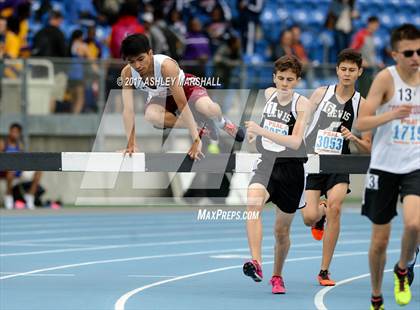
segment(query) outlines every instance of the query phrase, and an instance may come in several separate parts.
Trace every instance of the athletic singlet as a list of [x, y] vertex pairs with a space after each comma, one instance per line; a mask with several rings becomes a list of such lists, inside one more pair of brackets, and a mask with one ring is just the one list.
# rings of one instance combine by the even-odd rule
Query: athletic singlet
[[360, 93], [356, 91], [350, 99], [342, 105], [337, 98], [335, 93], [336, 89], [336, 85], [329, 85], [322, 100], [319, 104], [312, 121], [305, 134], [308, 153], [313, 154], [333, 154], [337, 155], [342, 154], [350, 154], [349, 141], [345, 140], [341, 133], [341, 126], [345, 127], [350, 131], [351, 131], [357, 117], [361, 98]]
[[7, 153], [20, 152], [21, 150], [19, 146], [20, 145], [12, 146], [6, 143], [4, 150], [5, 153]]
[[[147, 103], [154, 97], [165, 98], [171, 95], [171, 90], [170, 92], [169, 86], [174, 82], [169, 79], [165, 79], [162, 75], [161, 68], [163, 62], [167, 59], [173, 60], [175, 62], [173, 59], [165, 55], [157, 54], [153, 55], [154, 69], [154, 76], [149, 80], [153, 80], [156, 84], [155, 83], [156, 87], [152, 88], [148, 86], [149, 83], [143, 79], [137, 71], [130, 66], [132, 79], [132, 83], [135, 88], [148, 92]], [[179, 82], [177, 82], [183, 84], [185, 76], [184, 72], [179, 67], [179, 74], [178, 76]]]
[[[264, 108], [260, 125], [265, 129], [278, 134], [286, 136], [292, 134], [297, 117], [297, 105], [300, 95], [296, 93], [293, 93], [292, 100], [285, 106], [278, 103], [277, 92], [274, 92], [272, 96], [268, 99]], [[294, 161], [306, 162], [306, 151], [304, 141], [297, 151], [278, 144], [264, 137], [258, 136], [256, 140], [256, 145], [257, 149], [262, 155], [262, 159], [271, 160], [275, 160], [275, 163]]]
[[420, 169], [420, 85], [415, 87], [408, 85], [402, 80], [397, 71], [395, 65], [387, 68], [392, 76], [394, 85], [394, 93], [392, 98], [381, 106], [377, 111], [377, 115], [390, 111], [403, 104], [411, 104], [413, 107], [412, 112], [408, 118], [394, 120], [378, 127], [373, 139], [370, 168], [376, 169], [388, 172], [402, 174], [411, 172]]

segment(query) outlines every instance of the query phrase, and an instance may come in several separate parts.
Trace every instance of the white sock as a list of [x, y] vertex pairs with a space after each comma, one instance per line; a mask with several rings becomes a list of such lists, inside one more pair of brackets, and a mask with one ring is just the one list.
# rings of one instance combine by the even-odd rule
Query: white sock
[[4, 200], [4, 204], [5, 208], [9, 210], [12, 209], [13, 209], [14, 200], [12, 195], [5, 195]]
[[414, 265], [416, 261], [416, 253], [414, 253], [414, 255], [412, 259], [406, 264], [408, 265]]
[[219, 119], [219, 117], [215, 117], [211, 118], [220, 129], [223, 129], [225, 125], [226, 121], [226, 120], [223, 116], [222, 114]]
[[28, 209], [35, 209], [34, 200], [34, 196], [30, 194], [26, 194], [25, 193], [24, 198], [26, 202], [26, 205]]

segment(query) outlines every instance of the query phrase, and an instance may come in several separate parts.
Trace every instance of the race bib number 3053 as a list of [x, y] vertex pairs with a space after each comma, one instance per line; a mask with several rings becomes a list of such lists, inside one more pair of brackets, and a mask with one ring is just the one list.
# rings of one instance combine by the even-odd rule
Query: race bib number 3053
[[318, 130], [316, 142], [315, 147], [315, 152], [319, 154], [341, 154], [343, 146], [344, 139], [341, 134], [342, 133], [325, 130]]
[[420, 121], [416, 119], [405, 119], [403, 120], [395, 120], [392, 125], [392, 129], [391, 142], [395, 144], [420, 144]]
[[[285, 124], [278, 122], [265, 119], [263, 127], [267, 130], [284, 136], [287, 136], [289, 131], [289, 127]], [[266, 150], [274, 152], [280, 152], [285, 150], [285, 147], [276, 143], [269, 139], [262, 137], [262, 145]]]

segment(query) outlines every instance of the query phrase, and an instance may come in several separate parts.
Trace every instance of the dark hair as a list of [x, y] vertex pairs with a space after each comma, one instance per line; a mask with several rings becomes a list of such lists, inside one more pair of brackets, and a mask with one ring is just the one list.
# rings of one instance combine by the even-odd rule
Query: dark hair
[[143, 53], [148, 53], [150, 49], [151, 49], [149, 40], [145, 35], [141, 34], [134, 34], [127, 36], [122, 42], [120, 52], [120, 53], [123, 59], [125, 59], [130, 56], [136, 56]]
[[337, 59], [337, 63], [336, 65], [338, 68], [341, 63], [346, 61], [354, 63], [358, 66], [359, 70], [362, 66], [362, 54], [353, 49], [349, 48], [346, 49], [342, 50], [339, 54]]
[[379, 20], [377, 16], [370, 16], [367, 21], [367, 23], [378, 22], [379, 24]]
[[302, 69], [302, 65], [301, 63], [296, 56], [292, 55], [290, 56], [286, 55], [281, 57], [275, 61], [274, 66], [274, 73], [275, 75], [278, 71], [283, 72], [290, 69], [293, 73], [295, 73], [297, 78], [301, 78]]
[[13, 16], [12, 16], [7, 19], [7, 29], [16, 34], [19, 34], [20, 28], [20, 23], [17, 17]]
[[61, 12], [57, 10], [54, 10], [50, 12], [50, 19], [62, 19], [63, 17], [62, 13]]
[[13, 123], [9, 126], [9, 130], [16, 128], [17, 129], [18, 129], [21, 133], [23, 129], [22, 126], [18, 123]]
[[133, 16], [137, 17], [139, 10], [139, 5], [137, 1], [135, 0], [127, 0], [121, 4], [118, 15], [121, 17], [122, 16]]
[[420, 39], [420, 31], [417, 27], [412, 24], [410, 24], [406, 23], [398, 27], [392, 31], [391, 38], [391, 46], [393, 50], [396, 50], [397, 48], [398, 43], [403, 40], [413, 40]]

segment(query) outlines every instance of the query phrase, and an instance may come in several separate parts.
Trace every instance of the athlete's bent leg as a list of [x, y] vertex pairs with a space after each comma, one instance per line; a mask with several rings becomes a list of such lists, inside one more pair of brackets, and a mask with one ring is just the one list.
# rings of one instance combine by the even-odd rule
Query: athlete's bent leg
[[163, 106], [156, 104], [149, 104], [145, 112], [145, 119], [152, 124], [157, 127], [162, 128], [187, 128], [187, 124], [183, 120], [172, 113], [166, 110]]
[[322, 208], [319, 206], [321, 191], [317, 190], [306, 190], [305, 193], [306, 202], [306, 206], [303, 208], [301, 210], [302, 215], [304, 223], [307, 226], [312, 226], [316, 224], [321, 218], [324, 214], [322, 212], [324, 208]]

